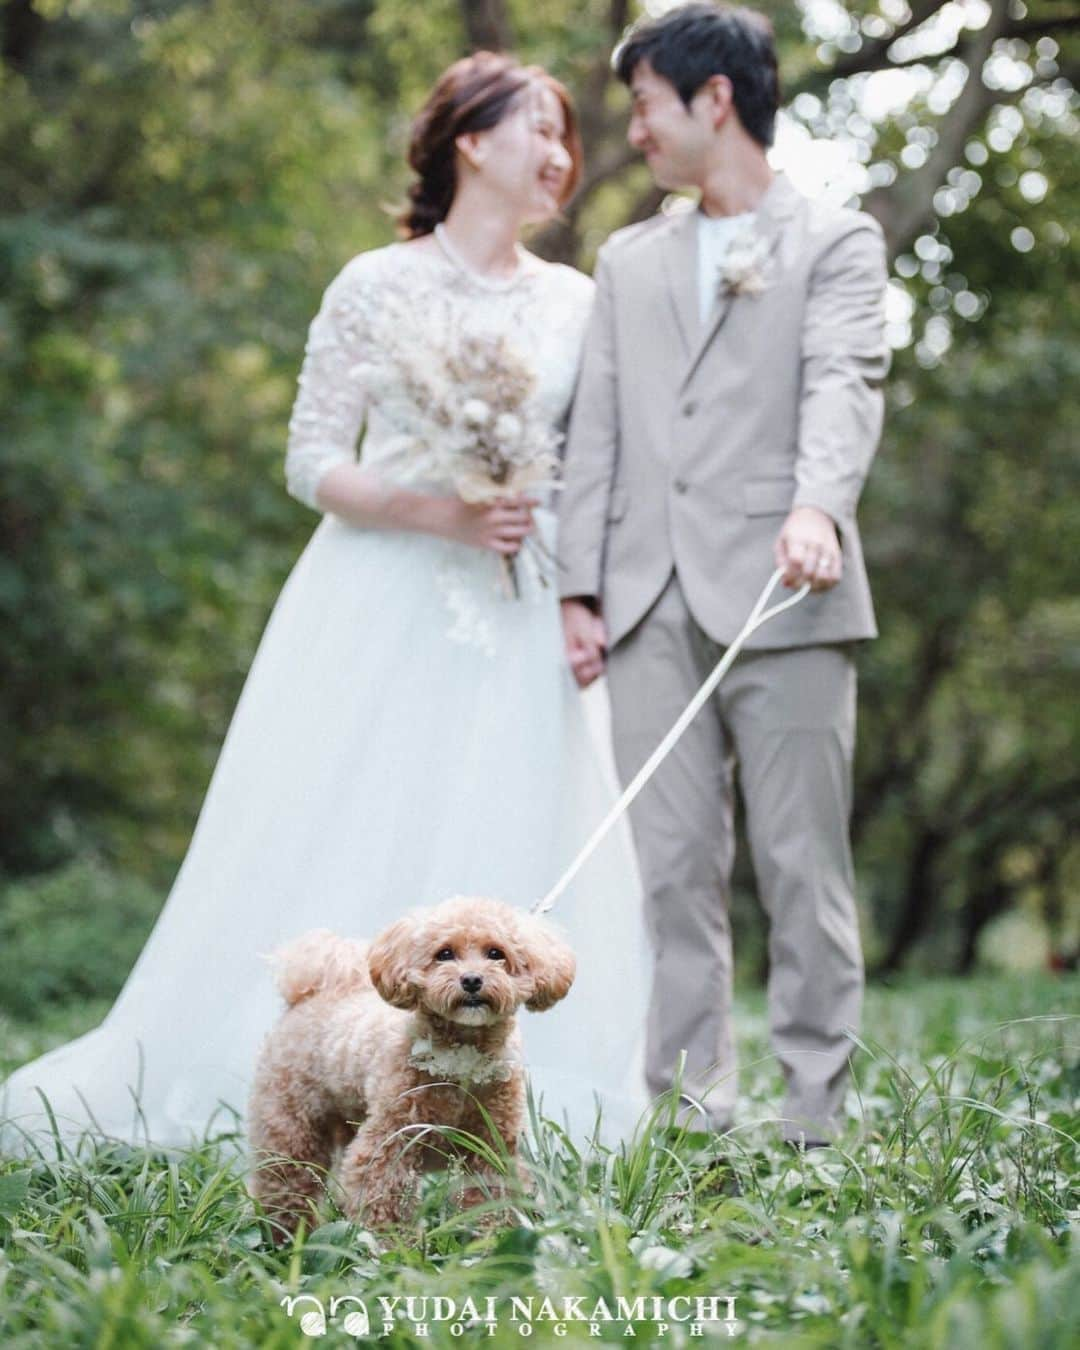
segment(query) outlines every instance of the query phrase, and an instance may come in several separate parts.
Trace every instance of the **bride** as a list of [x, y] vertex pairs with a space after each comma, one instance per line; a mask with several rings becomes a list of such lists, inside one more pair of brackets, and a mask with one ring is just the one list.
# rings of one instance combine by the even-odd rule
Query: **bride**
[[[289, 490], [323, 516], [273, 610], [221, 753], [190, 848], [161, 916], [113, 1009], [99, 1028], [17, 1070], [0, 1091], [5, 1147], [17, 1148], [49, 1125], [44, 1096], [66, 1140], [87, 1132], [180, 1146], [237, 1127], [260, 1043], [279, 1011], [264, 955], [313, 926], [369, 937], [409, 909], [458, 893], [492, 895], [525, 907], [546, 893], [610, 805], [610, 791], [563, 655], [556, 589], [545, 576], [555, 540], [546, 489], [472, 505], [454, 493], [436, 446], [419, 434], [426, 415], [415, 372], [431, 372], [462, 337], [501, 345], [532, 370], [531, 413], [557, 428], [571, 399], [591, 296], [591, 281], [569, 267], [542, 262], [518, 243], [520, 228], [553, 217], [577, 185], [581, 151], [568, 94], [550, 75], [484, 52], [455, 63], [438, 82], [414, 125], [409, 161], [417, 176], [402, 223], [407, 239], [353, 258], [331, 284], [311, 328], [289, 433], [286, 473]], [[626, 833], [610, 835], [555, 914], [578, 954], [578, 981], [559, 1009], [524, 1021], [526, 1060], [541, 1113], [586, 1138], [600, 1104], [607, 1138], [629, 1132], [642, 1109], [636, 1048], [645, 1008], [647, 969], [633, 861]], [[518, 595], [503, 584], [512, 558]]]

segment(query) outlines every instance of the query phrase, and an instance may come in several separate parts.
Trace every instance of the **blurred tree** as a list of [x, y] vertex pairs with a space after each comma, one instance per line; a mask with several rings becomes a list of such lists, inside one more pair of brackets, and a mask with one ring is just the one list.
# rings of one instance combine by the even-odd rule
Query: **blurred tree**
[[512, 32], [509, 15], [503, 0], [461, 0], [461, 11], [469, 50], [481, 50], [502, 51], [513, 46]]
[[280, 491], [279, 460], [301, 342], [321, 285], [345, 257], [386, 237], [377, 200], [357, 210], [357, 183], [378, 183], [385, 162], [372, 96], [337, 79], [336, 57], [304, 45], [325, 13], [286, 2], [129, 4], [124, 0], [45, 6], [31, 44], [6, 31], [21, 65], [2, 69], [0, 268], [0, 401], [5, 409], [0, 484], [0, 608], [5, 630], [0, 759], [0, 866], [12, 874], [36, 871], [92, 846], [164, 876], [176, 861], [266, 610], [310, 523]]
[[[1074, 147], [1051, 126], [1031, 126], [983, 172], [990, 186], [938, 233], [928, 276], [914, 252], [897, 258], [916, 303], [917, 340], [897, 352], [885, 444], [867, 494], [864, 515], [884, 634], [865, 654], [865, 692], [856, 834], [872, 886], [871, 909], [886, 920], [879, 956], [888, 969], [900, 965], [918, 939], [942, 963], [971, 966], [982, 927], [1012, 902], [1034, 903], [1048, 918], [1059, 947], [1080, 938], [1076, 853], [1070, 846], [1080, 818], [1080, 711], [1073, 692], [1080, 653], [1080, 604], [1068, 561], [1080, 545], [1080, 463], [1075, 450], [1080, 420], [1080, 249], [1060, 221], [1077, 218], [1080, 198], [1070, 165]], [[1024, 197], [1025, 173], [1055, 186], [1036, 202]]]
[[[434, 0], [420, 8], [386, 0], [10, 0], [0, 13], [0, 408], [0, 615], [5, 635], [0, 712], [0, 877], [32, 876], [89, 855], [163, 886], [181, 855], [259, 630], [314, 519], [283, 494], [279, 463], [303, 336], [323, 284], [350, 254], [392, 237], [386, 206], [402, 196], [409, 115], [443, 65], [471, 47], [509, 44], [565, 79], [578, 96], [589, 164], [582, 193], [535, 247], [586, 266], [609, 230], [655, 209], [660, 197], [625, 142], [626, 94], [610, 75], [609, 50], [639, 9], [623, 0]], [[891, 240], [890, 334], [898, 352], [885, 443], [863, 511], [884, 636], [865, 650], [856, 834], [871, 953], [889, 969], [910, 958], [970, 965], [985, 923], [1012, 905], [1044, 914], [1064, 945], [1077, 935], [1076, 774], [1080, 737], [1072, 689], [1080, 652], [1080, 621], [1067, 564], [1080, 546], [1075, 455], [1078, 294], [1075, 187], [1077, 12], [1064, 2], [807, 0], [801, 7], [769, 0], [786, 72], [786, 133], [845, 149], [849, 189], [882, 219]]]
[[[785, 97], [794, 114], [817, 135], [846, 139], [869, 164], [862, 206], [880, 219], [894, 257], [937, 218], [935, 197], [961, 159], [964, 145], [998, 105], [1015, 103], [1022, 92], [1072, 90], [1070, 78], [1080, 70], [1080, 45], [1061, 63], [1059, 41], [1075, 41], [1080, 21], [1075, 5], [1042, 0], [1031, 9], [1019, 0], [912, 0], [876, 0], [842, 4], [837, 0], [809, 0], [798, 6], [783, 0], [759, 0], [754, 7], [771, 17], [781, 51]], [[580, 262], [583, 222], [588, 222], [593, 199], [614, 178], [622, 178], [637, 159], [625, 144], [625, 101], [614, 88], [609, 55], [639, 8], [623, 0], [593, 0], [582, 7], [581, 22], [590, 39], [573, 72], [589, 171], [564, 220], [544, 233], [539, 245], [547, 255]], [[912, 92], [925, 83], [925, 98], [908, 118], [906, 146], [917, 146], [923, 153], [893, 151], [889, 136], [856, 109], [871, 76], [908, 71]], [[512, 0], [483, 0], [486, 38], [510, 45]], [[630, 216], [636, 218], [655, 211], [662, 196], [645, 183]], [[470, 36], [476, 31], [470, 16], [477, 6], [461, 0]], [[663, 1], [641, 7], [656, 14], [673, 6]]]

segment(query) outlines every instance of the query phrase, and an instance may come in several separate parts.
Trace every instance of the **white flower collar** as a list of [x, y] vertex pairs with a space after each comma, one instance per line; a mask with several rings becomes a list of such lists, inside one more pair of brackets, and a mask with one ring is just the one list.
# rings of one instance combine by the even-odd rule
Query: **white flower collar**
[[478, 1085], [492, 1082], [509, 1081], [514, 1075], [517, 1066], [515, 1061], [485, 1052], [471, 1045], [435, 1048], [429, 1037], [421, 1037], [413, 1041], [408, 1061], [411, 1066], [437, 1078]]

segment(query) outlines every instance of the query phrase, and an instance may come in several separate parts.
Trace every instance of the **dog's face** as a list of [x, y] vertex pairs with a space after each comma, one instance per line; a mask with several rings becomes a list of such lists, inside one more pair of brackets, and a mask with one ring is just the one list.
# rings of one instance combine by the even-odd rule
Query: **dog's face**
[[537, 1012], [553, 1005], [568, 993], [576, 971], [573, 953], [548, 925], [501, 902], [480, 898], [456, 897], [428, 910], [415, 912], [394, 924], [373, 942], [368, 957], [370, 975], [380, 995], [397, 1008], [421, 1008], [463, 1026], [486, 1026], [512, 1016], [521, 1005]]

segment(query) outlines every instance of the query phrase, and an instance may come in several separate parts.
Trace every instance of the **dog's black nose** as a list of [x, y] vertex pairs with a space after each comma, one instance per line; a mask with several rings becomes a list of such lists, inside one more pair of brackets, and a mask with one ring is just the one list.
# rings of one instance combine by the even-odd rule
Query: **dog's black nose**
[[465, 975], [460, 978], [460, 983], [464, 991], [470, 994], [474, 994], [480, 991], [483, 985], [483, 977], [475, 975]]

